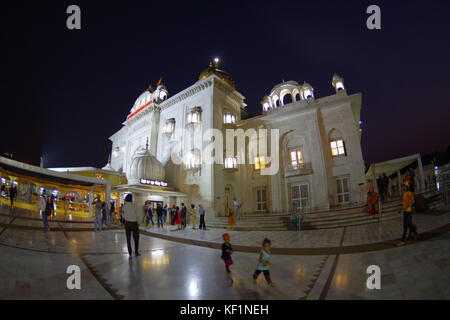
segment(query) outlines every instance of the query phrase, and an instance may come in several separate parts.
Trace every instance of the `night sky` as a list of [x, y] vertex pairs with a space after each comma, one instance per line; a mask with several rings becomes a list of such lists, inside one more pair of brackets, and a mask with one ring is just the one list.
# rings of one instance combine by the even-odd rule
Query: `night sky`
[[[40, 155], [44, 156], [45, 166], [102, 166], [106, 164], [110, 146], [109, 136], [120, 128], [135, 100], [151, 84], [155, 85], [161, 75], [171, 95], [193, 84], [212, 58], [219, 56], [223, 62], [220, 67], [232, 75], [238, 90], [245, 96], [248, 110], [254, 115], [260, 114], [260, 100], [275, 85], [284, 80], [306, 81], [314, 87], [316, 98], [332, 94], [331, 78], [335, 72], [343, 77], [349, 94], [363, 92], [362, 114], [363, 128], [362, 148], [365, 162], [381, 161], [418, 152], [425, 153], [446, 149], [450, 142], [450, 8], [450, 1], [273, 1], [207, 2], [187, 1], [95, 1], [3, 1], [0, 16], [1, 50], [1, 128], [0, 153], [11, 152], [16, 160], [39, 164]], [[82, 31], [71, 31], [66, 28], [66, 8], [72, 4], [80, 5], [82, 13]], [[366, 27], [366, 7], [377, 3], [381, 8], [381, 30], [370, 31]]]

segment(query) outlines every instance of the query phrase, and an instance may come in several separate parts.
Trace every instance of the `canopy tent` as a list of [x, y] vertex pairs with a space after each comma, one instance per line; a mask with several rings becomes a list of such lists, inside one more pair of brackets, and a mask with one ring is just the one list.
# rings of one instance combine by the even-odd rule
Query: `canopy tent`
[[[408, 156], [394, 159], [382, 162], [371, 164], [369, 168], [366, 173], [366, 178], [375, 181], [377, 177], [383, 174], [390, 176], [393, 174], [397, 173], [398, 184], [400, 187], [401, 181], [401, 176], [400, 172], [403, 168], [407, 167], [413, 163], [417, 161], [419, 172], [420, 186], [423, 187], [424, 185], [424, 176], [421, 158], [421, 154], [415, 154]], [[374, 182], [374, 187], [378, 193], [377, 184]]]

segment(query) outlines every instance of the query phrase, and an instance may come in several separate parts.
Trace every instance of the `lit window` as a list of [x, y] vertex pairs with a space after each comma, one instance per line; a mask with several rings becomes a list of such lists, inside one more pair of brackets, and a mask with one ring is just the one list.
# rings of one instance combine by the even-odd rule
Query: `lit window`
[[265, 160], [264, 156], [259, 156], [261, 157], [256, 157], [255, 160], [255, 169], [258, 170], [262, 168], [265, 168]]
[[162, 129], [163, 133], [168, 135], [173, 133], [175, 125], [175, 120], [173, 119], [169, 119], [163, 124]]
[[236, 158], [232, 157], [227, 157], [226, 159], [225, 157], [225, 162], [224, 164], [226, 169], [235, 169], [237, 166], [237, 162]]
[[339, 90], [344, 90], [344, 86], [342, 82], [337, 82], [336, 85], [336, 90], [341, 91]]
[[231, 124], [236, 122], [236, 118], [235, 115], [229, 114], [229, 113], [224, 115], [224, 123], [227, 124]]
[[290, 161], [292, 169], [294, 169], [295, 170], [300, 168], [300, 167], [303, 163], [303, 159], [302, 150], [300, 149], [290, 150]]
[[342, 155], [346, 155], [344, 140], [337, 140], [335, 141], [330, 142], [332, 154], [333, 157]]
[[187, 118], [187, 123], [190, 124], [200, 123], [201, 119], [201, 108], [199, 107], [197, 107], [192, 110], [192, 111], [188, 113]]
[[312, 92], [310, 91], [312, 90], [306, 89], [304, 91], [304, 98], [307, 99], [312, 98], [313, 96]]

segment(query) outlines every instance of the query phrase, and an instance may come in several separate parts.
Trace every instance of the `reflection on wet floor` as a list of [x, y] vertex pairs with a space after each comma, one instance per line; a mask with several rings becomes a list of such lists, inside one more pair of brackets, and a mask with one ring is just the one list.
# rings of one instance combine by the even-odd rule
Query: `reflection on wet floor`
[[[57, 231], [47, 232], [6, 227], [0, 236], [0, 270], [2, 277], [0, 284], [0, 299], [112, 299], [122, 296], [126, 299], [315, 299], [321, 298], [330, 299], [450, 299], [450, 259], [449, 234], [403, 247], [355, 254], [325, 255], [272, 255], [271, 275], [277, 287], [270, 288], [262, 275], [255, 286], [252, 281], [252, 275], [256, 266], [258, 257], [257, 253], [234, 252], [231, 276], [227, 274], [219, 250], [170, 241], [144, 235], [140, 236], [140, 257], [128, 257], [125, 234], [123, 230], [112, 230], [99, 232], [89, 231]], [[66, 267], [72, 264], [80, 265], [82, 272], [82, 291], [71, 291], [66, 288]], [[366, 289], [367, 267], [374, 264], [381, 267], [382, 289], [373, 291]], [[232, 233], [232, 240], [245, 238], [244, 234]], [[203, 233], [207, 237], [217, 236], [217, 233]], [[114, 294], [104, 288], [111, 288], [118, 294]], [[314, 238], [320, 237], [319, 230]], [[357, 233], [349, 233], [352, 238]], [[327, 279], [332, 280], [327, 287]], [[285, 237], [280, 233], [279, 239]]]

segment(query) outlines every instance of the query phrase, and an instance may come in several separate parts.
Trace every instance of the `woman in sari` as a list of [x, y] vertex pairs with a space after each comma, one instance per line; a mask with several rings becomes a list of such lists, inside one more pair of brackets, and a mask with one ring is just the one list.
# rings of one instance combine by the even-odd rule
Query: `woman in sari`
[[182, 228], [181, 223], [181, 211], [179, 207], [177, 205], [176, 210], [176, 219], [175, 223], [177, 226], [177, 230], [180, 230]]
[[369, 180], [367, 186], [368, 188], [367, 199], [368, 213], [371, 214], [377, 214], [379, 213], [378, 194], [379, 193], [374, 192], [373, 181], [371, 180]]
[[231, 229], [230, 230], [234, 228], [235, 221], [234, 217], [234, 213], [232, 209], [230, 207], [228, 210], [228, 224], [227, 229]]

